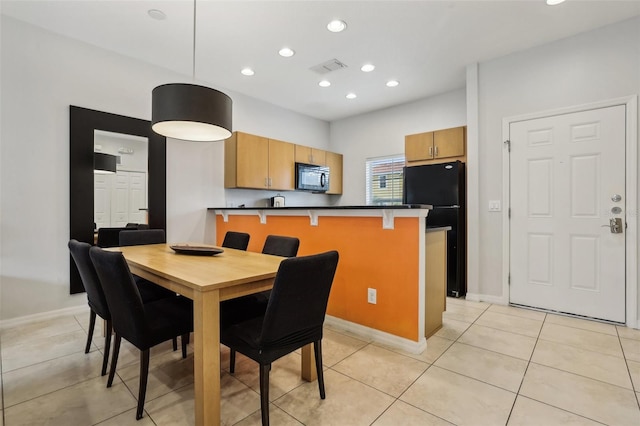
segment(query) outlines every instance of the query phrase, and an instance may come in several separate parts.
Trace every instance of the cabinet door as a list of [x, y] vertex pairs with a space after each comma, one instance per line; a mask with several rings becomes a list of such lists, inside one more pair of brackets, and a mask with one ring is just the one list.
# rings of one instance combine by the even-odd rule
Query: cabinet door
[[435, 131], [433, 136], [434, 142], [433, 141], [434, 149], [434, 158], [443, 158], [463, 156], [465, 155], [465, 138], [464, 127], [453, 128]]
[[311, 153], [312, 164], [323, 166], [326, 166], [327, 164], [326, 160], [326, 156], [328, 152], [323, 150], [312, 148]]
[[312, 156], [310, 147], [299, 145], [295, 145], [295, 162], [304, 163], [311, 163], [311, 158]]
[[434, 159], [433, 151], [434, 153], [434, 132], [427, 132], [423, 133], [405, 136], [405, 157], [407, 162], [426, 160]]
[[285, 142], [272, 139], [269, 139], [269, 181], [270, 185], [269, 189], [280, 190], [294, 190], [295, 156], [295, 145], [290, 143]]
[[265, 189], [268, 187], [268, 181], [269, 171], [268, 167], [269, 163], [269, 139], [254, 135], [238, 132], [237, 137], [237, 187]]
[[343, 155], [331, 152], [326, 152], [326, 164], [330, 169], [330, 187], [326, 194], [342, 194], [343, 172]]

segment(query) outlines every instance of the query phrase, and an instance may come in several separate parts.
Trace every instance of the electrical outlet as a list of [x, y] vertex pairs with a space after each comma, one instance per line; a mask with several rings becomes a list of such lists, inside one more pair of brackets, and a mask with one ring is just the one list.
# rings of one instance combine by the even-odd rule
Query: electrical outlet
[[368, 288], [367, 301], [371, 304], [376, 304], [377, 302], [377, 290], [372, 288]]
[[501, 201], [499, 200], [490, 200], [489, 203], [489, 211], [498, 212], [502, 211], [501, 210]]

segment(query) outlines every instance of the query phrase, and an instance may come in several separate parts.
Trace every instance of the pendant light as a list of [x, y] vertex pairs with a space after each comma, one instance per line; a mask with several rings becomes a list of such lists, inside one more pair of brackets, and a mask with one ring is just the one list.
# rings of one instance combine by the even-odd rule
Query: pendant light
[[[163, 136], [178, 139], [193, 141], [214, 141], [226, 139], [231, 136], [232, 120], [232, 101], [230, 97], [220, 91], [204, 86], [192, 84], [173, 83], [158, 86], [152, 90], [152, 129]], [[194, 0], [193, 12], [193, 51], [192, 78], [195, 82], [196, 34], [196, 0]]]
[[104, 153], [94, 152], [94, 174], [111, 174], [116, 173], [116, 156]]

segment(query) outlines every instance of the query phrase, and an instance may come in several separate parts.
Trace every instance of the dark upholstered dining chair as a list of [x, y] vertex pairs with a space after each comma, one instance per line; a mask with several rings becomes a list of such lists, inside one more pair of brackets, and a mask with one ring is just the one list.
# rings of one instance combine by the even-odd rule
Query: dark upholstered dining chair
[[112, 317], [112, 323], [115, 334], [113, 353], [107, 387], [111, 387], [115, 374], [119, 350], [122, 337], [140, 350], [140, 373], [138, 402], [136, 419], [142, 418], [144, 407], [149, 366], [150, 348], [177, 336], [181, 336], [182, 346], [182, 357], [186, 358], [186, 352], [189, 332], [193, 331], [193, 304], [189, 299], [181, 297], [166, 298], [143, 304], [140, 294], [122, 253], [105, 251], [97, 247], [92, 247], [89, 252], [102, 286]]
[[124, 229], [119, 234], [119, 246], [131, 246], [136, 245], [157, 244], [166, 242], [166, 234], [164, 229], [132, 229], [134, 230]]
[[227, 231], [224, 238], [222, 243], [222, 247], [231, 248], [233, 249], [244, 250], [246, 251], [249, 243], [250, 237], [248, 233], [237, 232], [233, 231]]
[[97, 242], [97, 246], [104, 248], [115, 247], [119, 246], [119, 235], [121, 231], [126, 230], [130, 230], [133, 228], [119, 227], [102, 227], [98, 229]]
[[[223, 327], [227, 325], [239, 322], [262, 315], [265, 311], [271, 290], [267, 290], [256, 294], [251, 294], [237, 298], [221, 302], [220, 307], [220, 322]], [[263, 248], [262, 253], [284, 257], [296, 257], [299, 246], [299, 239], [294, 237], [268, 235], [265, 241]], [[231, 352], [232, 361], [236, 358], [233, 349]]]
[[[111, 315], [102, 286], [89, 255], [91, 245], [86, 243], [71, 239], [68, 244], [71, 255], [78, 269], [82, 283], [87, 294], [87, 299], [90, 310], [90, 320], [87, 340], [85, 349], [85, 353], [89, 353], [95, 326], [96, 316], [100, 316], [106, 322], [105, 331], [105, 343], [102, 370], [100, 374], [105, 375], [107, 367], [109, 354], [112, 331], [112, 324]], [[141, 297], [144, 303], [164, 298], [157, 293], [153, 291], [141, 291]], [[169, 292], [168, 296], [175, 297], [175, 293]], [[174, 343], [174, 347], [177, 346], [177, 339]]]
[[[313, 342], [320, 398], [325, 399], [321, 344], [323, 333], [323, 327], [329, 295], [339, 258], [337, 250], [324, 253], [301, 257], [285, 259], [280, 265], [266, 310], [263, 315], [221, 329], [221, 342], [234, 352], [238, 351], [260, 364], [260, 389], [262, 422], [263, 426], [269, 426], [269, 374], [272, 362], [308, 344]], [[233, 361], [230, 365], [230, 373], [234, 374], [235, 366]]]

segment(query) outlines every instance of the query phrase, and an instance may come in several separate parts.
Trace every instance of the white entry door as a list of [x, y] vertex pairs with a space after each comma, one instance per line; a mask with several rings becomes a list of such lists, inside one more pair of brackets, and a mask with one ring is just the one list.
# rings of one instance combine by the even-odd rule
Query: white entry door
[[[625, 113], [625, 106], [613, 106], [585, 111], [510, 123], [510, 204], [511, 210], [510, 233], [510, 302], [535, 307], [618, 322], [625, 322]], [[620, 234], [610, 227], [610, 219], [621, 219]]]

